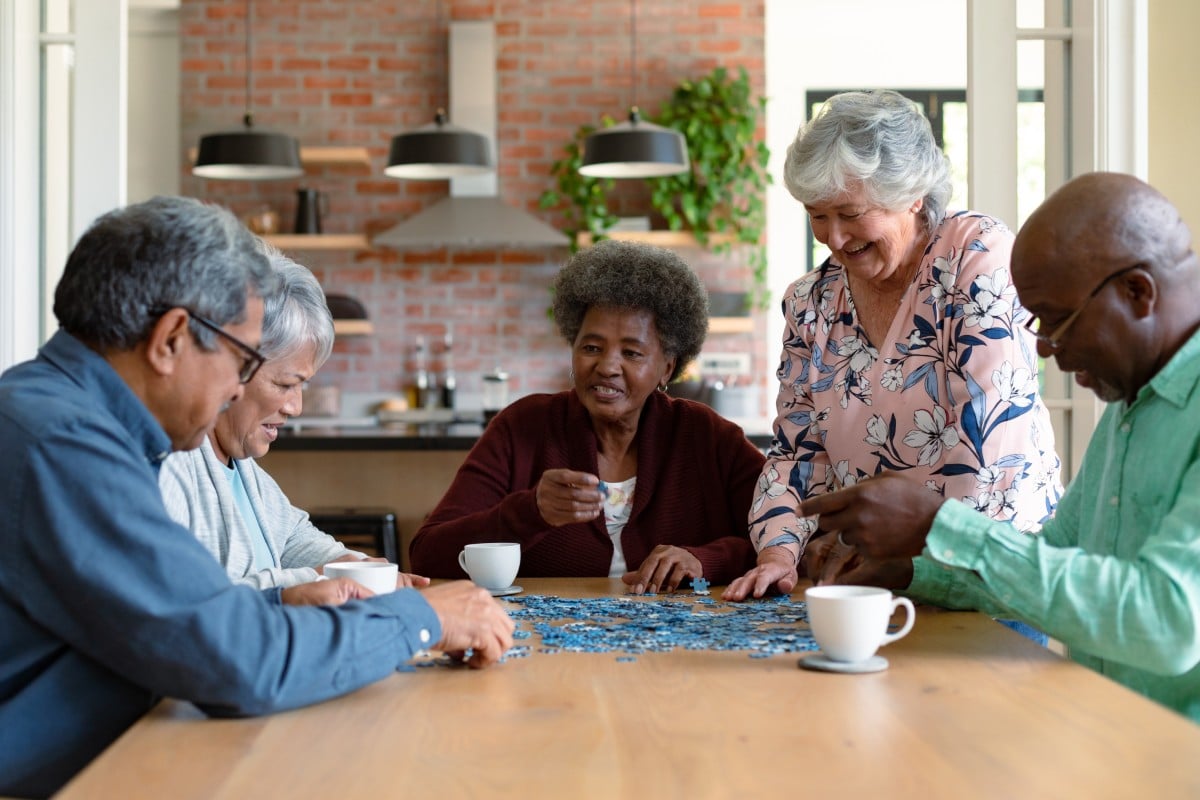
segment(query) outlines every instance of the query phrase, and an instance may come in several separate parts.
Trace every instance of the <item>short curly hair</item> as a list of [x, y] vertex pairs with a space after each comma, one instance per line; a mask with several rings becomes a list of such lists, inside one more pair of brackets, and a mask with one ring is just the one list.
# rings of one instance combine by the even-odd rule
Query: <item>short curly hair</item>
[[693, 270], [675, 252], [644, 244], [614, 240], [603, 240], [590, 247], [579, 251], [567, 261], [555, 279], [553, 312], [559, 331], [569, 344], [574, 344], [587, 311], [593, 306], [650, 311], [665, 355], [675, 358], [675, 368], [669, 380], [675, 380], [698, 354], [707, 334], [709, 303], [707, 291]]

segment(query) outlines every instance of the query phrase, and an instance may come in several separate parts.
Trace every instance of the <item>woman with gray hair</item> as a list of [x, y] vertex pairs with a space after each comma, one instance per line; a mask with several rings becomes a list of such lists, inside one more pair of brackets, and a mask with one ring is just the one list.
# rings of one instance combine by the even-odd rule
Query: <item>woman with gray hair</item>
[[457, 554], [470, 542], [515, 541], [521, 543], [521, 576], [618, 576], [637, 593], [674, 590], [686, 576], [723, 584], [749, 567], [753, 553], [746, 535], [746, 516], [763, 457], [738, 427], [700, 403], [668, 397], [666, 387], [698, 353], [708, 330], [708, 297], [696, 274], [673, 252], [644, 245], [606, 240], [571, 257], [554, 284], [554, 319], [570, 348], [573, 388], [562, 393], [531, 395], [513, 403], [492, 420], [458, 472], [450, 488], [415, 537], [409, 550], [413, 568], [436, 578], [462, 577]]
[[[1062, 492], [1049, 414], [1039, 395], [1034, 338], [1022, 323], [1029, 315], [1018, 303], [1008, 269], [1014, 235], [1000, 220], [970, 211], [946, 212], [952, 186], [947, 160], [936, 144], [928, 121], [913, 102], [890, 90], [836, 94], [797, 135], [786, 156], [784, 184], [807, 211], [814, 236], [832, 250], [828, 261], [790, 285], [782, 301], [786, 324], [780, 367], [775, 437], [757, 487], [750, 515], [750, 537], [758, 554], [758, 565], [729, 586], [724, 597], [734, 600], [795, 588], [802, 559], [811, 578], [819, 579], [826, 564], [849, 563], [855, 552], [796, 510], [807, 497], [837, 490], [883, 471], [898, 471], [913, 481], [1027, 531], [1035, 531], [1052, 513]], [[893, 565], [898, 575], [912, 575], [912, 559]], [[855, 582], [852, 570], [842, 579]]]
[[[267, 360], [246, 386], [244, 396], [224, 411], [201, 448], [169, 455], [160, 472], [160, 486], [169, 515], [191, 530], [222, 564], [233, 580], [260, 588], [285, 587], [317, 580], [327, 562], [366, 559], [364, 554], [350, 550], [312, 524], [307, 513], [292, 505], [274, 480], [253, 461], [266, 454], [284, 422], [302, 411], [302, 387], [330, 356], [334, 337], [332, 318], [321, 287], [311, 272], [266, 243], [260, 244], [283, 288], [264, 303], [262, 340], [259, 350]], [[427, 579], [401, 574], [399, 586], [427, 586]]]

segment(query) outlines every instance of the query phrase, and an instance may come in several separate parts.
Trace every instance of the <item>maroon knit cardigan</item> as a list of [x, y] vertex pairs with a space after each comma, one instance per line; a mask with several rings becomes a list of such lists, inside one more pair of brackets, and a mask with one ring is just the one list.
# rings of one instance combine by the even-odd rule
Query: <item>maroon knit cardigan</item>
[[[456, 558], [466, 543], [513, 540], [522, 544], [521, 577], [607, 576], [613, 549], [602, 516], [587, 523], [551, 527], [543, 520], [536, 506], [535, 488], [543, 472], [554, 467], [597, 473], [597, 446], [590, 416], [573, 391], [550, 395], [531, 395], [512, 404], [491, 421], [459, 470], [447, 492], [419, 530], [409, 548], [413, 572], [436, 578], [465, 578]], [[639, 421], [637, 479], [631, 516], [620, 537], [627, 565], [635, 570], [657, 544], [683, 546], [698, 558], [708, 581], [723, 585], [752, 567], [756, 556], [747, 534], [749, 505], [765, 458], [738, 427], [702, 404], [655, 392], [648, 398]]]

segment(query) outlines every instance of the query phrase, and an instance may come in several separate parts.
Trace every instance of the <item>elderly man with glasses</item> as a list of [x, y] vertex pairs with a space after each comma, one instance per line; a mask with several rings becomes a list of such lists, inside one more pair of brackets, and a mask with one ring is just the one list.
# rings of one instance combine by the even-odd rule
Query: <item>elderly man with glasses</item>
[[[346, 579], [262, 591], [232, 584], [224, 570], [189, 531], [170, 520], [158, 490], [157, 472], [170, 451], [196, 448], [212, 430], [220, 409], [237, 401], [264, 359], [258, 351], [264, 300], [276, 291], [276, 280], [254, 237], [227, 211], [183, 198], [160, 198], [109, 213], [93, 224], [72, 251], [55, 294], [54, 311], [61, 327], [34, 359], [0, 375], [0, 658], [0, 795], [40, 796], [54, 792], [164, 695], [189, 700], [214, 715], [237, 716], [288, 709], [335, 697], [391, 674], [421, 648], [472, 652], [475, 667], [495, 662], [511, 643], [512, 622], [486, 592], [463, 580], [419, 592], [409, 589], [350, 603], [370, 593]], [[316, 602], [337, 607], [297, 607]]]
[[1040, 537], [1029, 537], [886, 473], [844, 491], [806, 500], [803, 513], [821, 514], [822, 527], [837, 531], [856, 551], [850, 558], [832, 557], [815, 566], [813, 576], [821, 581], [880, 584], [939, 605], [977, 609], [1026, 621], [1065, 643], [1073, 659], [1200, 722], [1200, 406], [1200, 265], [1188, 229], [1172, 203], [1134, 176], [1095, 172], [1072, 180], [1047, 199], [1018, 233], [1012, 256], [1012, 278], [1038, 340], [1038, 351], [1109, 404], [1097, 426], [1079, 470]]

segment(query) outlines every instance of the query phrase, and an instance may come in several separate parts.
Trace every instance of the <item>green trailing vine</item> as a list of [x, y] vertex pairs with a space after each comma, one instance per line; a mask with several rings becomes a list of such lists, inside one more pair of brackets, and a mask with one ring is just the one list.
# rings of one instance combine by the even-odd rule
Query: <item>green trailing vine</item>
[[[578, 249], [578, 233], [591, 233], [594, 241], [604, 238], [605, 231], [617, 222], [619, 218], [607, 207], [607, 195], [615, 186], [613, 179], [593, 178], [581, 175], [578, 168], [582, 165], [583, 143], [587, 137], [597, 129], [593, 126], [585, 125], [580, 127], [566, 147], [564, 156], [552, 164], [551, 173], [555, 177], [556, 188], [544, 191], [538, 200], [541, 209], [561, 208], [564, 215], [564, 231], [569, 236], [571, 253]], [[605, 118], [605, 128], [613, 124], [611, 119]]]
[[[698, 79], [682, 81], [652, 121], [681, 131], [687, 141], [691, 169], [677, 176], [647, 179], [652, 207], [665, 219], [671, 230], [689, 230], [701, 245], [714, 252], [729, 252], [735, 243], [746, 254], [754, 280], [748, 299], [754, 307], [763, 308], [769, 301], [765, 241], [766, 191], [772, 179], [767, 171], [769, 148], [755, 137], [767, 100], [754, 96], [747, 71], [741, 67], [735, 77], [723, 66]], [[583, 125], [567, 145], [564, 157], [552, 165], [555, 187], [544, 192], [538, 201], [542, 208], [562, 208], [566, 231], [574, 243], [579, 232], [589, 232], [598, 241], [617, 219], [605, 202], [613, 180], [589, 178], [578, 173], [585, 137], [596, 129]]]

